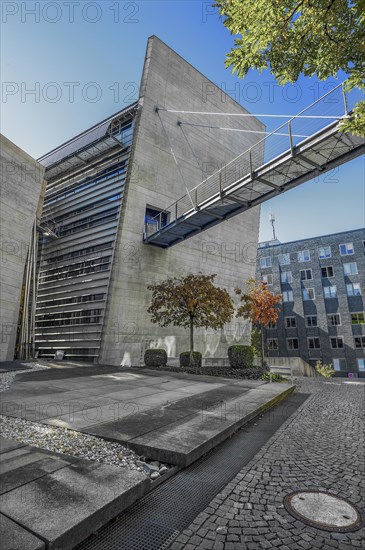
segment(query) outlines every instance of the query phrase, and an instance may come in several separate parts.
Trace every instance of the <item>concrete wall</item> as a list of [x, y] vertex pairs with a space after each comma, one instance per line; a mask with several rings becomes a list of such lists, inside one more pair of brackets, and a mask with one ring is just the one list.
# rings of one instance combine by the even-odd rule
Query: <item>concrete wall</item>
[[[165, 250], [143, 244], [142, 238], [146, 205], [159, 208], [167, 208], [177, 199], [186, 193], [185, 185], [189, 190], [202, 181], [205, 177], [235, 157], [261, 138], [263, 134], [227, 132], [192, 126], [178, 126], [178, 120], [197, 124], [227, 126], [258, 131], [264, 128], [255, 118], [241, 117], [212, 117], [155, 112], [156, 106], [169, 109], [217, 112], [244, 113], [244, 109], [156, 37], [149, 40], [141, 85], [140, 104], [132, 153], [128, 192], [123, 211], [112, 275], [100, 359], [100, 363], [119, 364], [123, 361], [139, 364], [147, 347], [167, 347], [170, 357], [188, 349], [188, 332], [174, 327], [164, 328], [151, 324], [147, 311], [150, 301], [150, 294], [146, 289], [147, 285], [171, 276], [179, 276], [190, 272], [217, 273], [216, 283], [231, 292], [247, 278], [254, 276], [259, 219], [259, 208], [255, 208], [169, 249]], [[206, 356], [225, 356], [227, 345], [235, 340], [246, 341], [242, 336], [245, 326], [242, 320], [236, 320], [221, 332], [197, 331], [196, 348]], [[177, 168], [171, 152], [172, 146], [182, 174]]]
[[270, 365], [268, 366], [288, 367], [292, 368], [293, 375], [296, 375], [310, 377], [315, 377], [316, 373], [315, 369], [301, 358], [299, 357], [269, 357], [264, 360]]
[[0, 278], [1, 288], [0, 294], [1, 306], [1, 328], [0, 361], [12, 360], [14, 356], [19, 309], [26, 257], [36, 213], [40, 214], [45, 186], [44, 177], [44, 168], [31, 157], [1, 134], [0, 139], [1, 169], [1, 220], [0, 224], [1, 242]]

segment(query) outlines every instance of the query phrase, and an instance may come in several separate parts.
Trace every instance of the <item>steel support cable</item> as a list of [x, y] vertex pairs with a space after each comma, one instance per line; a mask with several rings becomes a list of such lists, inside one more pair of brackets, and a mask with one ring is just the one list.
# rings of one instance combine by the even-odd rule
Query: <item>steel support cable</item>
[[[268, 135], [271, 134], [276, 136], [280, 136], [289, 137], [289, 134], [285, 133], [275, 132], [275, 133], [256, 130], [237, 129], [233, 128], [223, 127], [208, 125], [204, 125], [184, 122], [180, 122], [180, 126], [185, 125], [196, 127], [200, 127], [210, 129], [215, 129], [228, 131], [249, 133], [262, 134]], [[292, 134], [292, 138], [293, 137], [307, 138], [311, 136], [299, 134]]]
[[180, 121], [179, 120], [178, 124], [184, 136], [190, 150], [196, 161], [199, 168], [200, 169], [203, 171], [202, 168], [203, 168], [195, 154], [194, 150], [191, 146], [186, 134], [182, 126], [183, 123]]
[[240, 113], [233, 113], [211, 112], [188, 111], [182, 110], [159, 109], [167, 112], [178, 114], [206, 115], [211, 116], [227, 116], [250, 117], [257, 117], [280, 118], [291, 118], [316, 119], [331, 119], [336, 120], [343, 117], [343, 115], [339, 116], [329, 115], [293, 115], [271, 114], [262, 114]]
[[159, 112], [161, 109], [156, 107], [156, 111], [160, 121], [167, 140], [170, 148], [171, 153], [184, 185], [187, 193], [192, 205], [194, 210], [196, 211], [196, 207], [193, 202], [192, 200], [188, 189], [184, 178], [179, 164], [175, 155], [170, 139]]

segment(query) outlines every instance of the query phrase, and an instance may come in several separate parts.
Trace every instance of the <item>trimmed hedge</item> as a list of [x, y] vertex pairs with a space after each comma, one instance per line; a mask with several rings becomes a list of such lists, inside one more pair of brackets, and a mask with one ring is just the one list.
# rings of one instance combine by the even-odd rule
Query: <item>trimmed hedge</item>
[[144, 358], [144, 362], [146, 367], [165, 367], [167, 364], [167, 354], [165, 350], [163, 349], [148, 349], [145, 351]]
[[190, 366], [196, 368], [201, 368], [202, 364], [202, 354], [199, 352], [195, 352], [194, 350], [193, 355], [193, 363], [194, 364], [190, 365], [190, 352], [182, 352], [179, 357], [180, 361], [180, 367], [181, 367], [185, 368]]
[[229, 361], [231, 368], [251, 368], [253, 365], [254, 356], [254, 352], [252, 346], [244, 345], [233, 345], [228, 348], [228, 355]]

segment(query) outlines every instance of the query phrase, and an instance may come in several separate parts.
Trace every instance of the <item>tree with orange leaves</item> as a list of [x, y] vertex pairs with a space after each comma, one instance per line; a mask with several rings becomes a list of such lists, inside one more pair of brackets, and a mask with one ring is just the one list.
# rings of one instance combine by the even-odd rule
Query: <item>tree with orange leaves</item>
[[276, 295], [269, 290], [266, 283], [261, 282], [257, 282], [253, 279], [250, 279], [245, 282], [249, 292], [245, 293], [240, 287], [235, 289], [236, 294], [240, 296], [241, 304], [236, 313], [236, 317], [242, 317], [250, 321], [254, 325], [259, 326], [261, 333], [261, 361], [262, 367], [264, 360], [264, 333], [263, 328], [270, 323], [275, 323], [278, 318], [278, 314], [282, 300], [282, 294]]
[[171, 325], [189, 328], [190, 334], [190, 365], [193, 364], [194, 343], [193, 338], [194, 327], [200, 327], [216, 329], [221, 328], [232, 319], [234, 310], [232, 300], [226, 289], [215, 286], [214, 281], [216, 274], [207, 275], [199, 274], [189, 274], [180, 278], [175, 277], [147, 287], [152, 293], [152, 301], [148, 311], [151, 315], [151, 321], [163, 327]]

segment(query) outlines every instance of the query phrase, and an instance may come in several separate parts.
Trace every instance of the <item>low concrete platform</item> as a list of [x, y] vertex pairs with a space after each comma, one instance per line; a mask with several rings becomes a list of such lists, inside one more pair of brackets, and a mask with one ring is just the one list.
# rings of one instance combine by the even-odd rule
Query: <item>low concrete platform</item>
[[151, 482], [140, 472], [60, 455], [18, 443], [14, 441], [0, 438], [0, 534], [3, 548], [7, 550], [37, 550], [45, 549], [69, 550], [140, 498], [150, 490]]
[[95, 366], [76, 366], [62, 369], [57, 363], [55, 368], [43, 371], [20, 374], [16, 379], [10, 391], [3, 394], [1, 409], [3, 414], [55, 426], [76, 430], [126, 444], [139, 453], [154, 459], [180, 466], [186, 466], [203, 455], [263, 410], [284, 398], [294, 389], [286, 384], [267, 384], [261, 381], [241, 380], [144, 369]]

